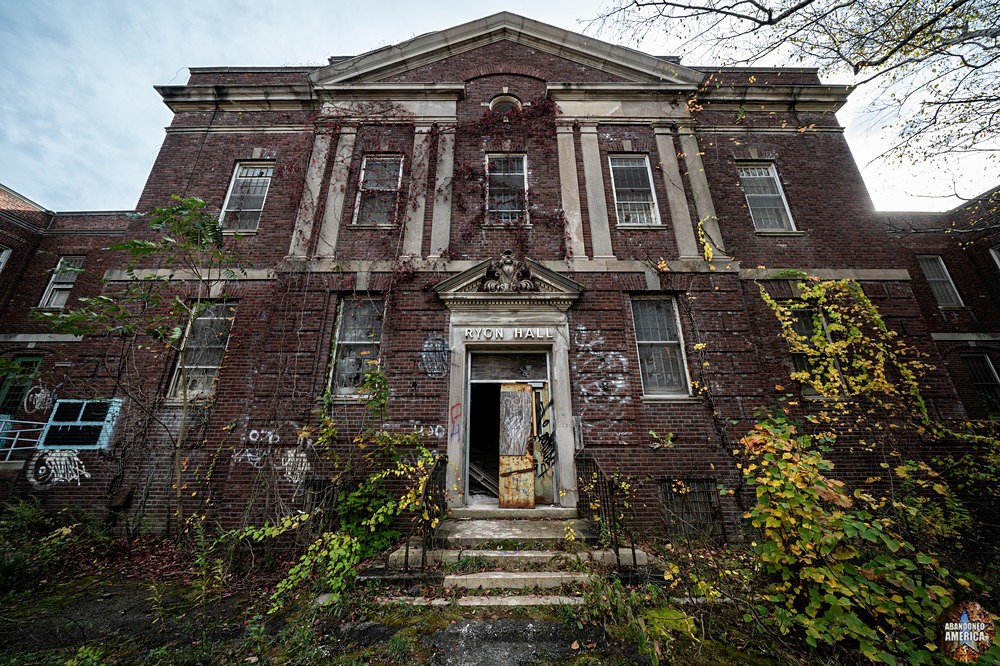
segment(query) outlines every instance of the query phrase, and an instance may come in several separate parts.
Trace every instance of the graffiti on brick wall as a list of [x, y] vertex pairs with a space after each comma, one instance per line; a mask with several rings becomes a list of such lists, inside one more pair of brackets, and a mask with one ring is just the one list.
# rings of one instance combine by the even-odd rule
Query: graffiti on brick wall
[[80, 486], [81, 479], [89, 479], [91, 476], [80, 459], [77, 450], [49, 450], [36, 452], [29, 464], [27, 477], [33, 487], [40, 490], [44, 490], [58, 484], [67, 484], [73, 482]]
[[236, 451], [233, 456], [234, 462], [244, 462], [254, 468], [259, 469], [263, 467], [264, 462], [268, 455], [268, 451], [264, 449], [247, 448]]
[[289, 482], [299, 486], [305, 482], [311, 469], [311, 465], [309, 461], [308, 456], [304, 450], [296, 448], [282, 451], [279, 461], [275, 464], [275, 468], [283, 472], [285, 477]]
[[422, 370], [430, 377], [442, 377], [447, 374], [450, 364], [450, 350], [447, 341], [442, 337], [435, 335], [431, 335], [424, 341], [421, 353], [421, 359], [418, 364], [418, 368]]
[[25, 395], [22, 406], [25, 412], [29, 414], [44, 413], [50, 411], [55, 403], [56, 397], [57, 386], [51, 390], [41, 385], [37, 385], [30, 388]]
[[295, 447], [278, 447], [282, 440], [280, 433], [281, 427], [248, 429], [245, 443], [250, 445], [235, 450], [232, 459], [234, 463], [245, 464], [255, 469], [271, 468], [281, 473], [285, 480], [296, 486], [296, 494], [301, 493], [312, 469], [312, 465], [309, 458], [310, 452], [314, 452], [313, 440], [309, 435], [310, 431], [301, 427], [294, 423], [288, 423], [297, 433]]
[[443, 439], [448, 434], [448, 427], [444, 424], [423, 424], [412, 420], [404, 422], [390, 421], [383, 422], [382, 428], [387, 431], [396, 432], [404, 432], [409, 430], [423, 438]]

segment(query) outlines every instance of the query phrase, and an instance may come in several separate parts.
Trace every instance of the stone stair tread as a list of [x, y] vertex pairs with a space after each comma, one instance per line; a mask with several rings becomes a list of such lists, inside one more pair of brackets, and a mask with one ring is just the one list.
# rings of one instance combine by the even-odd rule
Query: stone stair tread
[[416, 606], [446, 606], [453, 605], [469, 607], [509, 607], [532, 606], [571, 605], [583, 605], [584, 601], [582, 597], [559, 595], [527, 595], [505, 596], [482, 596], [471, 595], [452, 598], [402, 597], [395, 597], [384, 599], [385, 603], [397, 603]]
[[450, 509], [450, 517], [457, 519], [499, 519], [528, 520], [539, 519], [562, 520], [576, 519], [579, 515], [576, 508], [549, 506], [525, 509], [502, 508], [494, 506], [472, 505]]
[[[622, 548], [617, 559], [613, 550], [607, 549], [586, 550], [579, 552], [571, 552], [559, 550], [496, 550], [465, 548], [456, 549], [433, 549], [427, 551], [427, 565], [432, 566], [438, 564], [455, 564], [463, 559], [478, 558], [499, 566], [525, 564], [544, 564], [561, 561], [592, 562], [612, 566], [617, 565], [619, 558], [623, 566], [648, 566], [650, 562], [648, 555], [642, 549], [636, 548], [634, 564], [631, 549]], [[401, 548], [389, 555], [389, 565], [393, 567], [403, 567], [405, 559], [405, 549]], [[418, 567], [421, 559], [421, 551], [419, 547], [410, 546], [409, 561], [411, 567]]]
[[466, 589], [503, 589], [544, 588], [557, 587], [566, 584], [583, 584], [589, 582], [589, 575], [584, 573], [539, 571], [524, 572], [489, 571], [466, 574], [453, 574], [444, 576], [443, 585], [445, 589], [459, 588]]
[[450, 546], [469, 546], [499, 541], [530, 542], [561, 542], [566, 540], [567, 528], [571, 528], [575, 539], [584, 540], [591, 538], [592, 529], [588, 522], [580, 519], [558, 520], [488, 519], [472, 519], [468, 520], [447, 520], [437, 530], [436, 538]]

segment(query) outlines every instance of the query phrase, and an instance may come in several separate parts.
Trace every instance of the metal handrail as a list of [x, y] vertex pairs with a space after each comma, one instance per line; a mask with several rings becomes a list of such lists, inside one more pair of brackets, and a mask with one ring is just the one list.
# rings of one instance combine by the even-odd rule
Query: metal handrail
[[619, 498], [623, 496], [618, 482], [609, 475], [594, 456], [585, 451], [581, 451], [576, 454], [579, 495], [579, 506], [583, 507], [585, 513], [599, 528], [603, 527], [607, 532], [610, 544], [615, 553], [618, 570], [623, 568], [620, 554], [623, 538], [627, 539], [632, 554], [631, 565], [636, 566], [637, 562], [634, 536], [625, 523], [618, 508]]
[[0, 414], [0, 461], [9, 462], [15, 452], [33, 450], [37, 448], [46, 424], [37, 422], [16, 420], [5, 414]]
[[409, 572], [409, 554], [412, 537], [418, 529], [421, 533], [421, 555], [420, 570], [426, 569], [427, 552], [433, 546], [436, 530], [448, 513], [446, 494], [446, 474], [447, 466], [445, 457], [439, 455], [432, 464], [423, 485], [420, 501], [417, 507], [410, 531], [406, 539], [404, 550], [404, 572]]

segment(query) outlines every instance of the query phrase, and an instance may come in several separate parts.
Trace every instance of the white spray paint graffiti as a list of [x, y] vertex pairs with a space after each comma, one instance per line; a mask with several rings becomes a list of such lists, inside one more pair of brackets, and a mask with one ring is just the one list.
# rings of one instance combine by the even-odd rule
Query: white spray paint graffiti
[[414, 431], [423, 437], [443, 438], [446, 433], [446, 428], [443, 424], [433, 425], [434, 426], [428, 425], [414, 426]]
[[281, 457], [281, 462], [275, 465], [276, 469], [283, 470], [285, 478], [290, 482], [296, 485], [301, 485], [306, 479], [311, 470], [311, 466], [306, 453], [300, 449], [289, 449], [282, 452]]
[[272, 430], [258, 430], [254, 429], [249, 431], [248, 438], [252, 443], [265, 442], [270, 445], [275, 445], [281, 442], [281, 436], [276, 432]]
[[234, 461], [238, 462], [242, 461], [259, 470], [263, 465], [263, 463], [268, 454], [267, 450], [261, 449], [247, 448], [235, 452], [233, 457]]
[[450, 350], [446, 340], [438, 336], [433, 335], [424, 340], [421, 357], [418, 367], [431, 377], [442, 377], [446, 375], [448, 371], [450, 363]]
[[41, 386], [33, 386], [25, 395], [23, 406], [25, 412], [31, 414], [38, 412], [47, 412], [52, 409], [54, 402], [54, 392]]
[[37, 451], [30, 462], [28, 470], [28, 479], [32, 486], [38, 489], [43, 490], [57, 484], [75, 482], [80, 485], [81, 478], [90, 478], [91, 476], [87, 471], [76, 450]]
[[283, 440], [277, 428], [266, 428], [252, 429], [247, 432], [247, 443], [251, 445], [234, 451], [232, 459], [234, 463], [244, 463], [255, 469], [262, 469], [268, 466], [280, 472], [287, 481], [296, 486], [295, 495], [301, 493], [312, 469], [308, 453], [314, 449], [313, 440], [309, 436], [311, 429], [305, 429], [293, 422], [286, 424], [293, 427], [297, 433], [295, 448], [281, 448], [275, 447]]

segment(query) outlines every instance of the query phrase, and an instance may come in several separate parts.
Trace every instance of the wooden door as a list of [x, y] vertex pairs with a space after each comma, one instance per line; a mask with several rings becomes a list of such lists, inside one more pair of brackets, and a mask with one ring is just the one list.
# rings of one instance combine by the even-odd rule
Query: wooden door
[[499, 467], [499, 506], [506, 508], [533, 508], [535, 501], [535, 459], [531, 444], [535, 436], [534, 393], [530, 384], [514, 383], [501, 384], [500, 400]]

